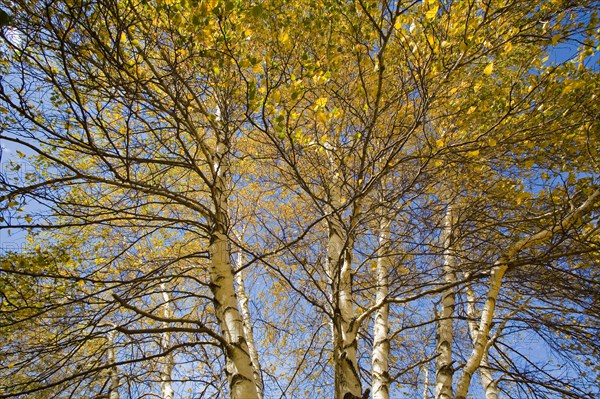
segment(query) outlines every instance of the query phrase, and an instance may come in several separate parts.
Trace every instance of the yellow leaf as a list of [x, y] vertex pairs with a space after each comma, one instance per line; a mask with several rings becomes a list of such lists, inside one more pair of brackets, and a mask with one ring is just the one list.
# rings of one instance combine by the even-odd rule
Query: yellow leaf
[[325, 124], [328, 120], [327, 114], [325, 112], [319, 111], [321, 112], [317, 112], [317, 118], [321, 123]]
[[490, 62], [485, 68], [483, 71], [483, 73], [487, 75], [491, 75], [493, 73], [494, 67], [494, 63], [492, 62]]
[[573, 86], [572, 85], [568, 85], [564, 87], [562, 91], [562, 94], [566, 94], [573, 90]]
[[289, 42], [289, 36], [287, 32], [283, 32], [279, 35], [279, 39], [281, 43], [285, 44]]
[[273, 93], [272, 98], [274, 103], [277, 104], [280, 102], [281, 98], [281, 92], [279, 90], [275, 90]]
[[479, 155], [480, 151], [479, 149], [475, 150], [474, 150], [467, 153], [467, 157], [472, 158], [477, 157]]
[[551, 40], [553, 46], [559, 45], [558, 44], [561, 37], [561, 35], [559, 34], [557, 34], [553, 36]]
[[320, 98], [315, 101], [317, 102], [315, 102], [318, 107], [324, 107], [326, 104], [328, 100], [327, 98]]
[[427, 41], [430, 46], [433, 46], [435, 43], [435, 36], [433, 34], [429, 33], [426, 36]]
[[439, 7], [439, 5], [435, 5], [432, 9], [428, 10], [425, 14], [428, 21], [432, 21], [436, 18]]

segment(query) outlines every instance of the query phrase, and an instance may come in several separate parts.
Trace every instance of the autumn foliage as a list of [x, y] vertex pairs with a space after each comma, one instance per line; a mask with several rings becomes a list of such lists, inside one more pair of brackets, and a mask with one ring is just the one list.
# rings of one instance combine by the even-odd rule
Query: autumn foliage
[[600, 299], [600, 145], [598, 51], [600, 45], [597, 2], [474, 0], [376, 1], [64, 0], [11, 0], [0, 5], [0, 137], [4, 149], [0, 185], [0, 230], [22, 233], [22, 251], [1, 251], [0, 281], [0, 398], [287, 398], [384, 399], [404, 397], [448, 398], [592, 398], [598, 396]]

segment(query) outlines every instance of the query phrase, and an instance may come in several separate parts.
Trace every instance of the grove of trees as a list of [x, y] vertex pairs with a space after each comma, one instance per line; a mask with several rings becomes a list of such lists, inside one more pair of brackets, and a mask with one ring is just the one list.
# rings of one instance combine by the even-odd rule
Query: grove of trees
[[23, 233], [22, 251], [2, 251], [0, 258], [0, 398], [227, 398], [234, 399], [311, 398], [357, 399], [600, 398], [600, 81], [598, 74], [600, 31], [598, 1], [443, 0], [387, 1], [357, 0], [1, 0], [0, 5], [0, 139], [5, 149], [0, 187], [0, 230]]

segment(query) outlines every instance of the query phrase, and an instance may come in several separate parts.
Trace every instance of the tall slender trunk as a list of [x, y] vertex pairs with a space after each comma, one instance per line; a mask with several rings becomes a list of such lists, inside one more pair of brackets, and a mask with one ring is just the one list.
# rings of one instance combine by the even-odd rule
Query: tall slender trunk
[[335, 399], [353, 399], [362, 397], [362, 392], [358, 369], [357, 356], [357, 336], [354, 323], [355, 319], [352, 298], [351, 254], [349, 249], [352, 243], [343, 234], [340, 221], [335, 220], [329, 222], [329, 251], [328, 258], [332, 273], [333, 309], [333, 333], [335, 380]]
[[[330, 208], [331, 214], [327, 219], [328, 227], [328, 270], [331, 281], [331, 295], [333, 311], [332, 329], [335, 399], [361, 399], [362, 392], [357, 359], [357, 334], [352, 293], [352, 259], [353, 239], [347, 235], [343, 225], [341, 212], [342, 202], [342, 190], [335, 164], [331, 155], [331, 146], [326, 146], [330, 157], [332, 178], [329, 193]], [[350, 229], [351, 229], [360, 205], [355, 203], [352, 216]]]
[[437, 325], [436, 366], [436, 399], [452, 399], [453, 361], [452, 361], [453, 329], [453, 320], [455, 305], [455, 289], [454, 284], [456, 281], [456, 259], [453, 246], [454, 246], [455, 211], [451, 203], [447, 208], [444, 220], [442, 237], [443, 253], [443, 267], [442, 265], [444, 283], [448, 285], [448, 288], [442, 292], [441, 311], [439, 312]]
[[[374, 319], [374, 328], [373, 335], [374, 337], [372, 353], [372, 399], [389, 399], [390, 384], [389, 373], [389, 307], [386, 303], [376, 311]], [[390, 263], [389, 257], [390, 253], [390, 221], [383, 216], [380, 222], [379, 235], [379, 245], [377, 253], [376, 274], [377, 283], [376, 303], [380, 303], [387, 298], [389, 289], [389, 282], [388, 282]]]
[[112, 330], [107, 333], [107, 342], [108, 346], [107, 353], [107, 364], [112, 365], [109, 370], [109, 399], [119, 399], [119, 394], [118, 390], [120, 385], [119, 378], [118, 368], [114, 364], [116, 360], [116, 354], [114, 340], [114, 330]]
[[466, 399], [472, 377], [474, 373], [480, 365], [488, 342], [488, 338], [495, 309], [496, 302], [503, 278], [508, 268], [507, 265], [508, 258], [503, 257], [497, 263], [492, 270], [490, 278], [490, 283], [485, 304], [481, 314], [477, 337], [473, 345], [473, 350], [471, 355], [468, 360], [457, 384], [456, 395], [456, 399]]
[[423, 395], [423, 399], [428, 399], [429, 395], [429, 366], [426, 364], [424, 367], [424, 384]]
[[[162, 399], [173, 399], [174, 393], [172, 385], [172, 372], [175, 366], [173, 353], [169, 352], [162, 359], [160, 374], [161, 386], [161, 395]], [[171, 307], [170, 298], [164, 283], [161, 283], [161, 287], [163, 299], [163, 317], [170, 318], [173, 316]], [[160, 339], [160, 346], [163, 353], [167, 352], [171, 346], [171, 334], [168, 332], [162, 332]], [[168, 323], [163, 323], [163, 327], [168, 327]]]
[[226, 343], [223, 348], [226, 359], [226, 374], [230, 390], [231, 399], [259, 399], [254, 376], [254, 368], [251, 360], [235, 291], [233, 270], [230, 260], [230, 252], [228, 236], [228, 222], [227, 187], [225, 177], [227, 168], [228, 147], [226, 143], [218, 142], [216, 150], [213, 169], [214, 177], [214, 183], [212, 187], [212, 196], [214, 207], [209, 247], [210, 257], [210, 272], [211, 288], [216, 315], [222, 332], [222, 337]]
[[[482, 387], [484, 390], [486, 399], [498, 399], [498, 389], [495, 381], [492, 375], [489, 365], [488, 350], [484, 351], [481, 361], [479, 371], [481, 378]], [[466, 286], [467, 308], [468, 325], [471, 338], [473, 343], [477, 342], [478, 334], [478, 327], [476, 322], [477, 316], [475, 305], [475, 292], [469, 282]]]
[[248, 302], [249, 304], [249, 300], [246, 291], [244, 282], [243, 271], [239, 270], [243, 265], [243, 255], [240, 250], [237, 255], [237, 264], [236, 283], [237, 293], [242, 319], [244, 332], [246, 336], [247, 343], [251, 360], [253, 366], [254, 376], [256, 383], [256, 388], [259, 398], [263, 398], [263, 382], [261, 372], [261, 368], [258, 355], [256, 349], [253, 332]]

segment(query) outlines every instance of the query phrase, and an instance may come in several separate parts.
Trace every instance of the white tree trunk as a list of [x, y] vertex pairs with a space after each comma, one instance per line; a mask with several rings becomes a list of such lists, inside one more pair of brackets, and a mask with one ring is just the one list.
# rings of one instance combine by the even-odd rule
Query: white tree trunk
[[423, 399], [428, 399], [429, 395], [429, 366], [426, 364], [424, 367], [424, 384], [423, 395]]
[[507, 264], [508, 258], [501, 258], [493, 269], [492, 269], [487, 297], [482, 313], [478, 329], [477, 338], [474, 343], [472, 352], [457, 384], [456, 395], [456, 399], [466, 399], [473, 373], [476, 371], [479, 366], [484, 353], [487, 349], [488, 338], [493, 317], [497, 298], [501, 285], [503, 277], [508, 267]]
[[[374, 337], [372, 353], [372, 399], [389, 399], [390, 382], [389, 377], [389, 305], [385, 304], [376, 311], [374, 319], [374, 329], [373, 333]], [[380, 223], [379, 242], [379, 247], [377, 252], [376, 275], [377, 282], [376, 303], [381, 303], [387, 298], [389, 290], [389, 284], [388, 280], [389, 276], [390, 261], [389, 257], [390, 237], [390, 223], [383, 215]]]
[[[340, 181], [332, 152], [333, 148], [328, 142], [324, 144], [330, 159], [331, 173], [331, 183], [329, 188], [330, 214], [327, 219], [328, 229], [328, 252], [327, 261], [329, 277], [331, 282], [331, 297], [333, 310], [332, 331], [334, 371], [334, 383], [335, 399], [358, 399], [362, 398], [362, 392], [357, 359], [357, 330], [352, 293], [352, 253], [354, 241], [347, 235], [342, 222], [341, 208], [342, 204], [342, 193]], [[350, 230], [355, 222], [360, 204], [355, 202], [350, 220]]]
[[351, 244], [343, 235], [340, 224], [336, 221], [330, 221], [329, 226], [329, 263], [332, 269], [333, 311], [333, 334], [336, 399], [354, 399], [362, 396], [356, 353], [357, 349], [357, 336], [354, 324], [354, 309], [352, 300], [351, 273], [351, 256], [349, 248]]
[[114, 340], [114, 336], [115, 332], [111, 330], [107, 334], [107, 342], [108, 346], [107, 353], [107, 363], [111, 365], [109, 373], [110, 384], [109, 393], [109, 399], [119, 399], [119, 394], [118, 390], [120, 385], [119, 378], [118, 368], [114, 364], [116, 360], [116, 354]]
[[456, 262], [454, 243], [455, 213], [452, 205], [448, 205], [444, 219], [442, 238], [443, 254], [443, 263], [442, 267], [444, 283], [448, 285], [448, 288], [442, 292], [441, 311], [439, 312], [437, 325], [436, 364], [436, 391], [435, 395], [436, 399], [452, 399], [453, 363], [452, 355], [453, 335], [453, 320], [455, 304]]
[[227, 227], [228, 223], [227, 186], [225, 182], [225, 175], [228, 170], [227, 163], [228, 149], [226, 143], [217, 143], [217, 149], [213, 166], [214, 182], [212, 189], [212, 198], [214, 205], [214, 209], [212, 217], [212, 228], [209, 247], [210, 257], [210, 271], [211, 289], [217, 318], [222, 332], [222, 336], [226, 343], [224, 350], [226, 359], [226, 374], [229, 384], [231, 399], [259, 399], [254, 376], [254, 368], [251, 360], [235, 291], [233, 270], [230, 260], [230, 252]]
[[[160, 360], [162, 361], [160, 373], [161, 385], [161, 395], [162, 399], [173, 399], [174, 393], [172, 385], [172, 373], [175, 363], [173, 354], [169, 352]], [[161, 283], [161, 287], [163, 299], [163, 317], [170, 318], [173, 316], [170, 302], [170, 298], [164, 283]], [[169, 350], [171, 346], [171, 334], [168, 332], [162, 332], [160, 339], [160, 346], [163, 353]], [[163, 323], [163, 327], [168, 327], [168, 323]]]
[[211, 261], [210, 273], [216, 313], [224, 339], [228, 343], [225, 349], [226, 361], [226, 373], [230, 388], [232, 399], [259, 399], [254, 378], [254, 373], [243, 327], [243, 322], [238, 307], [234, 286], [234, 279], [229, 257], [229, 247], [223, 226], [219, 226], [213, 234], [210, 247]]
[[243, 324], [244, 331], [246, 338], [250, 356], [253, 367], [255, 382], [256, 380], [256, 388], [259, 398], [263, 398], [263, 382], [261, 372], [261, 368], [258, 355], [256, 349], [248, 304], [249, 300], [246, 291], [244, 282], [243, 271], [239, 270], [243, 265], [243, 255], [241, 251], [239, 251], [237, 257], [237, 268], [236, 279], [237, 293]]
[[[498, 399], [498, 388], [490, 370], [488, 356], [488, 350], [486, 349], [482, 357], [479, 371], [481, 379], [482, 387], [484, 390], [486, 399]], [[477, 322], [476, 324], [477, 314], [475, 304], [475, 293], [470, 283], [467, 283], [466, 288], [467, 310], [468, 325], [471, 338], [473, 343], [477, 342], [478, 331]]]

